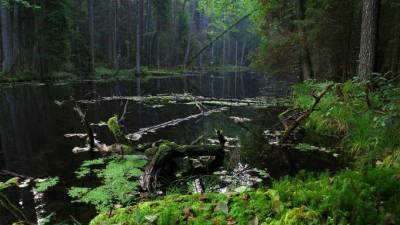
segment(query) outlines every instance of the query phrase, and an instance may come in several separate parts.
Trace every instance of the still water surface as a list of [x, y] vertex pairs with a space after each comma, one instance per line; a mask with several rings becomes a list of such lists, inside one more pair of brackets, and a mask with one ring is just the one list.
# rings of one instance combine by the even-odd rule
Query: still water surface
[[[79, 118], [70, 105], [66, 104], [62, 106], [55, 105], [55, 100], [78, 99], [94, 99], [107, 96], [139, 96], [178, 93], [189, 93], [206, 97], [219, 98], [251, 98], [263, 95], [282, 96], [288, 93], [288, 84], [264, 74], [250, 73], [237, 73], [221, 75], [188, 75], [184, 77], [150, 78], [125, 81], [117, 81], [97, 82], [91, 81], [60, 84], [48, 84], [4, 86], [0, 88], [0, 170], [4, 169], [29, 176], [36, 177], [45, 177], [58, 176], [62, 183], [45, 195], [48, 200], [47, 208], [56, 213], [59, 217], [64, 219], [73, 215], [77, 220], [87, 222], [93, 214], [92, 209], [76, 204], [72, 205], [66, 193], [67, 188], [79, 184], [73, 174], [82, 161], [88, 158], [87, 154], [73, 154], [71, 150], [76, 146], [82, 146], [84, 141], [77, 138], [64, 138], [66, 133], [84, 133]], [[176, 126], [168, 127], [144, 136], [141, 141], [146, 142], [155, 141], [162, 138], [174, 141], [180, 144], [190, 143], [200, 135], [213, 136], [213, 129], [223, 129], [226, 136], [239, 138], [244, 146], [252, 145], [254, 150], [255, 134], [261, 134], [263, 130], [276, 123], [278, 115], [283, 109], [255, 109], [244, 107], [232, 107], [225, 112], [212, 115], [208, 117], [184, 122]], [[128, 105], [125, 125], [130, 132], [135, 132], [144, 127], [152, 126], [175, 119], [199, 113], [198, 109], [191, 105], [168, 105], [158, 108], [138, 103], [131, 103]], [[125, 101], [115, 100], [83, 105], [89, 121], [95, 123], [106, 120], [114, 115], [121, 115], [124, 109]], [[15, 202], [19, 201], [30, 218], [35, 218], [32, 195], [27, 191], [16, 191], [11, 194]], [[97, 139], [109, 144], [114, 142], [106, 127], [100, 127], [94, 126], [94, 130], [97, 135]], [[248, 152], [243, 154], [243, 160], [262, 166], [266, 166], [255, 153]], [[251, 122], [239, 126], [230, 119], [231, 116], [251, 118]], [[4, 219], [0, 219], [0, 225], [7, 224]], [[0, 214], [1, 218], [7, 217]]]

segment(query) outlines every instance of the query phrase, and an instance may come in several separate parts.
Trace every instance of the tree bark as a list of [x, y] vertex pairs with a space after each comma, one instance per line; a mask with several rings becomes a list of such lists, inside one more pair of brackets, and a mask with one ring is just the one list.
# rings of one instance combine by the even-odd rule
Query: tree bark
[[2, 68], [4, 73], [8, 73], [12, 72], [14, 62], [13, 55], [12, 36], [11, 29], [12, 27], [11, 22], [11, 18], [9, 8], [10, 7], [3, 2], [1, 3], [1, 27], [2, 37], [3, 57]]
[[194, 27], [194, 20], [195, 10], [196, 8], [194, 3], [191, 3], [191, 17], [188, 34], [187, 40], [187, 44], [185, 54], [184, 63], [184, 67], [186, 67], [188, 65], [190, 53], [192, 38], [192, 34]]
[[235, 66], [238, 66], [238, 41], [236, 38], [235, 47]]
[[88, 13], [89, 31], [89, 61], [90, 59], [89, 66], [89, 72], [92, 76], [94, 74], [95, 70], [95, 65], [94, 46], [94, 0], [88, 0]]
[[114, 5], [113, 6], [114, 10], [113, 17], [114, 15], [113, 22], [113, 64], [115, 69], [119, 68], [118, 67], [118, 49], [117, 51], [118, 45], [118, 41], [117, 37], [118, 33], [118, 1], [116, 0], [112, 0], [114, 1]]
[[20, 8], [19, 3], [14, 2], [13, 21], [13, 47], [14, 69], [17, 70], [19, 69], [21, 63], [20, 44], [20, 22], [19, 18], [20, 12]]
[[376, 48], [378, 29], [378, 17], [380, 0], [363, 0], [362, 22], [361, 29], [361, 37], [359, 59], [359, 66], [358, 70], [359, 76], [362, 80], [369, 80], [371, 76], [375, 69], [376, 63]]
[[[300, 53], [300, 57], [302, 72], [302, 77], [306, 80], [312, 79], [314, 78], [314, 74], [312, 66], [311, 56], [304, 26], [300, 24], [299, 33], [301, 43], [300, 44], [301, 48]], [[305, 19], [305, 1], [307, 0], [297, 0], [297, 5], [298, 17], [299, 21], [304, 21]]]
[[136, 36], [136, 74], [140, 74], [141, 72], [141, 39], [143, 35], [142, 35], [143, 11], [143, 6], [144, 8], [143, 0], [138, 0], [137, 3], [138, 10], [137, 11], [137, 17]]
[[243, 41], [242, 48], [241, 56], [240, 65], [244, 66], [242, 65], [244, 65], [245, 55], [247, 44], [247, 38], [245, 37]]
[[174, 66], [175, 64], [176, 55], [177, 43], [177, 14], [178, 16], [177, 7], [178, 1], [176, 0], [172, 0], [171, 9], [172, 13], [171, 30], [172, 36], [171, 51], [169, 59], [169, 62], [170, 66]]
[[113, 0], [110, 0], [108, 4], [108, 18], [107, 22], [108, 30], [108, 49], [107, 47], [108, 55], [108, 61], [110, 65], [112, 65], [113, 59], [113, 21], [113, 14], [114, 10], [113, 5], [114, 5]]

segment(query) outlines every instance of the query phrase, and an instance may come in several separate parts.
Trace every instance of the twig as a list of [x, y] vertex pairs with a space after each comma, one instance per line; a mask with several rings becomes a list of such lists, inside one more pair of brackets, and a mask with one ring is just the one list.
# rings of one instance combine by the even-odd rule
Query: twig
[[88, 135], [89, 141], [88, 139], [90, 150], [94, 150], [95, 148], [95, 142], [94, 133], [91, 127], [90, 128], [90, 123], [87, 121], [86, 116], [81, 109], [78, 103], [76, 101], [75, 103], [74, 110], [77, 112], [81, 119], [81, 122], [85, 128]]
[[127, 113], [127, 109], [129, 101], [130, 100], [126, 100], [126, 102], [124, 106], [124, 109], [122, 115], [121, 115], [119, 120], [117, 121], [120, 123], [124, 120], [125, 116]]

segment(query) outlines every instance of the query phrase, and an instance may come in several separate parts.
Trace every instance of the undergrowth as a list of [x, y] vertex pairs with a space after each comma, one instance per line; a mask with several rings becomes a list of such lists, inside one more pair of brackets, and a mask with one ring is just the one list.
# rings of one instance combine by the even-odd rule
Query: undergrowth
[[[392, 154], [400, 149], [400, 134], [398, 131], [400, 128], [400, 89], [381, 77], [378, 82], [374, 83], [373, 89], [366, 95], [366, 86], [372, 84], [360, 82], [356, 80], [351, 80], [341, 84], [334, 84], [334, 87], [322, 99], [316, 111], [313, 112], [304, 127], [309, 130], [323, 135], [336, 136], [341, 140], [340, 146], [349, 154], [356, 159], [357, 163], [362, 166], [375, 163], [386, 156]], [[309, 81], [294, 86], [294, 104], [301, 109], [309, 109], [314, 101], [311, 94], [321, 92], [331, 83], [327, 82], [323, 83], [319, 83], [315, 81]]]
[[90, 225], [121, 224], [131, 225], [142, 224], [156, 224], [160, 225], [175, 224], [200, 224], [204, 225], [227, 224], [245, 225], [250, 224], [294, 224], [352, 224], [356, 225], [373, 224], [398, 224], [400, 209], [400, 193], [397, 189], [400, 185], [399, 170], [392, 168], [369, 168], [362, 171], [345, 170], [334, 176], [328, 174], [316, 175], [308, 173], [300, 173], [297, 177], [291, 178], [286, 177], [275, 183], [270, 189], [239, 193], [218, 194], [212, 193], [188, 195], [169, 195], [162, 199], [140, 203], [135, 206], [119, 209], [111, 214], [103, 213], [91, 221]]

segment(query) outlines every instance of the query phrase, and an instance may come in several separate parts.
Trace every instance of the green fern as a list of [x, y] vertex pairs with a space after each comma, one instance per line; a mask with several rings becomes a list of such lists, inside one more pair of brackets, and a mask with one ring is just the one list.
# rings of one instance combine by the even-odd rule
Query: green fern
[[57, 177], [52, 177], [54, 178], [49, 178], [40, 180], [36, 182], [35, 190], [38, 192], [44, 192], [48, 190], [49, 188], [53, 187], [59, 183], [59, 178]]
[[[77, 172], [77, 177], [82, 178], [94, 173], [101, 181], [101, 185], [93, 188], [81, 187], [72, 187], [69, 191], [69, 195], [76, 200], [75, 201], [94, 205], [99, 212], [107, 211], [117, 205], [125, 206], [134, 201], [135, 201], [137, 192], [139, 185], [138, 179], [142, 174], [142, 169], [146, 164], [147, 162], [144, 156], [134, 155], [127, 155], [120, 157], [115, 157], [103, 158], [87, 161], [84, 162]], [[102, 166], [102, 169], [97, 167]]]

